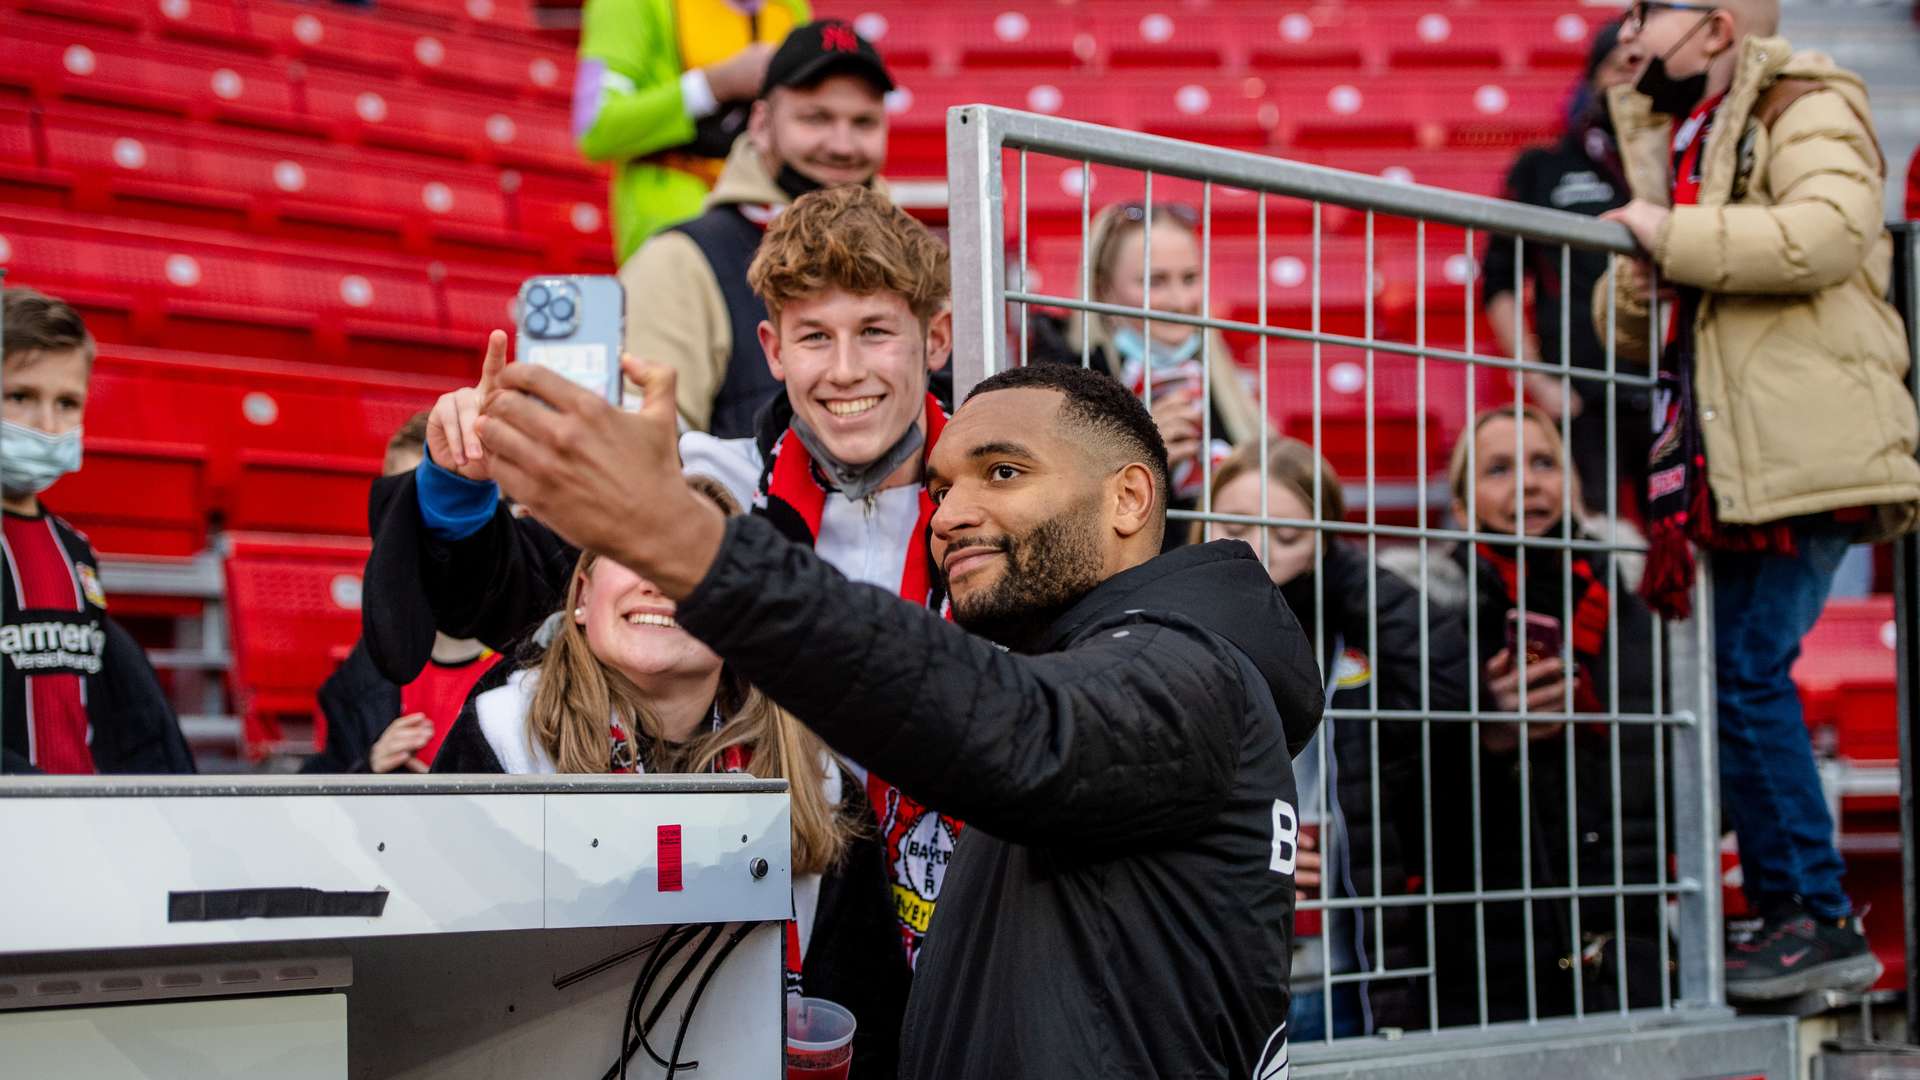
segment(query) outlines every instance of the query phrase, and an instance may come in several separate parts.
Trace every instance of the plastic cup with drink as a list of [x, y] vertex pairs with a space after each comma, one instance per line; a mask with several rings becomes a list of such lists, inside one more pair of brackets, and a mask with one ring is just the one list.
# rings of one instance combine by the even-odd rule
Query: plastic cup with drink
[[853, 1051], [851, 1043], [857, 1024], [850, 1010], [828, 1000], [808, 997], [788, 997], [786, 1016], [786, 1046], [787, 1080], [847, 1080]]

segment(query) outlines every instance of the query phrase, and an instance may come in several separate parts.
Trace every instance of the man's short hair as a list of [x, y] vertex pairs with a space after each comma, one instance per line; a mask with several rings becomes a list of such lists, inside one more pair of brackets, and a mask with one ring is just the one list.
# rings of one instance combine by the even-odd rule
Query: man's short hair
[[0, 297], [0, 335], [4, 335], [4, 361], [78, 349], [83, 351], [87, 365], [91, 368], [96, 352], [95, 342], [78, 313], [66, 302], [29, 288], [10, 287]]
[[771, 321], [778, 323], [783, 306], [838, 289], [861, 297], [885, 292], [899, 294], [924, 326], [947, 303], [950, 291], [950, 273], [947, 249], [925, 227], [882, 195], [862, 185], [835, 186], [804, 195], [781, 213], [766, 233], [748, 272], [749, 284], [766, 305]]
[[422, 410], [409, 418], [390, 438], [386, 447], [386, 454], [391, 455], [397, 453], [412, 453], [425, 455], [429, 415], [430, 411]]
[[1062, 394], [1059, 418], [1091, 437], [1090, 441], [1100, 445], [1115, 469], [1137, 462], [1146, 466], [1154, 477], [1156, 514], [1164, 520], [1170, 488], [1170, 467], [1165, 443], [1148, 409], [1134, 394], [1110, 375], [1074, 364], [1036, 363], [999, 372], [979, 382], [968, 395], [967, 402], [989, 392], [1017, 389], [1044, 389]]

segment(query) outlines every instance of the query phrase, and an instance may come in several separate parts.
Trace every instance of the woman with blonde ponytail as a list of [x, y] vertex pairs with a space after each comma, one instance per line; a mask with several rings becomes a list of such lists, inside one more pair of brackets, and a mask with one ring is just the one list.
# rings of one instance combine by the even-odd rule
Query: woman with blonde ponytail
[[[789, 952], [789, 985], [848, 1007], [857, 1017], [856, 1067], [860, 1075], [891, 1076], [897, 1071], [898, 1041], [910, 973], [893, 910], [884, 853], [861, 783], [849, 779], [819, 738], [763, 694], [728, 671], [718, 656], [677, 626], [673, 602], [622, 565], [587, 552], [579, 558], [562, 610], [550, 619], [520, 665], [501, 664], [477, 686], [435, 760], [433, 771], [476, 773], [735, 772], [789, 780], [795, 917]], [[729, 513], [736, 509], [722, 492], [701, 487]]]

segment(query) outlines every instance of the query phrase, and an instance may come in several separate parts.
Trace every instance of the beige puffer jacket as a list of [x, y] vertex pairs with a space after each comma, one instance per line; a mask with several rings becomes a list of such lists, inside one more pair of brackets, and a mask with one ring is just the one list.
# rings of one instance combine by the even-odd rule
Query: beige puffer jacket
[[[1912, 527], [1920, 497], [1920, 464], [1914, 457], [1920, 421], [1905, 382], [1910, 353], [1899, 316], [1886, 301], [1893, 245], [1882, 223], [1884, 166], [1861, 81], [1818, 53], [1793, 53], [1784, 38], [1750, 38], [1743, 42], [1733, 83], [1704, 148], [1699, 205], [1674, 208], [1652, 254], [1663, 280], [1705, 291], [1696, 324], [1695, 394], [1718, 516], [1729, 523], [1755, 524], [1850, 507], [1877, 507], [1869, 539], [1884, 539]], [[1649, 99], [1623, 86], [1609, 97], [1632, 195], [1664, 206], [1671, 202], [1671, 117], [1651, 113]], [[1634, 295], [1632, 259], [1620, 259], [1614, 279], [1618, 354], [1636, 361], [1649, 355], [1647, 304]], [[1769, 130], [1754, 115], [1765, 91], [1784, 77], [1818, 82], [1779, 113]], [[1605, 334], [1608, 287], [1603, 280], [1594, 297], [1595, 322]]]

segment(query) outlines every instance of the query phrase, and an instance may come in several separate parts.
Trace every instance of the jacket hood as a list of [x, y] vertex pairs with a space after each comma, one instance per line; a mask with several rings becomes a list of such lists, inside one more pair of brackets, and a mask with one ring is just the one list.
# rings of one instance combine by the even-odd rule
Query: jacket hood
[[1286, 728], [1289, 745], [1297, 753], [1318, 726], [1324, 704], [1320, 673], [1307, 637], [1251, 547], [1241, 541], [1226, 540], [1180, 548], [1125, 571], [1100, 584], [1059, 618], [1043, 639], [1049, 648], [1061, 649], [1104, 621], [1136, 611], [1177, 614], [1232, 643], [1251, 659], [1265, 679]]
[[[759, 153], [745, 134], [736, 139], [713, 190], [704, 202], [704, 209], [725, 205], [785, 206], [793, 201], [774, 181]], [[869, 182], [874, 190], [882, 194], [889, 194], [887, 185], [878, 175]]]

